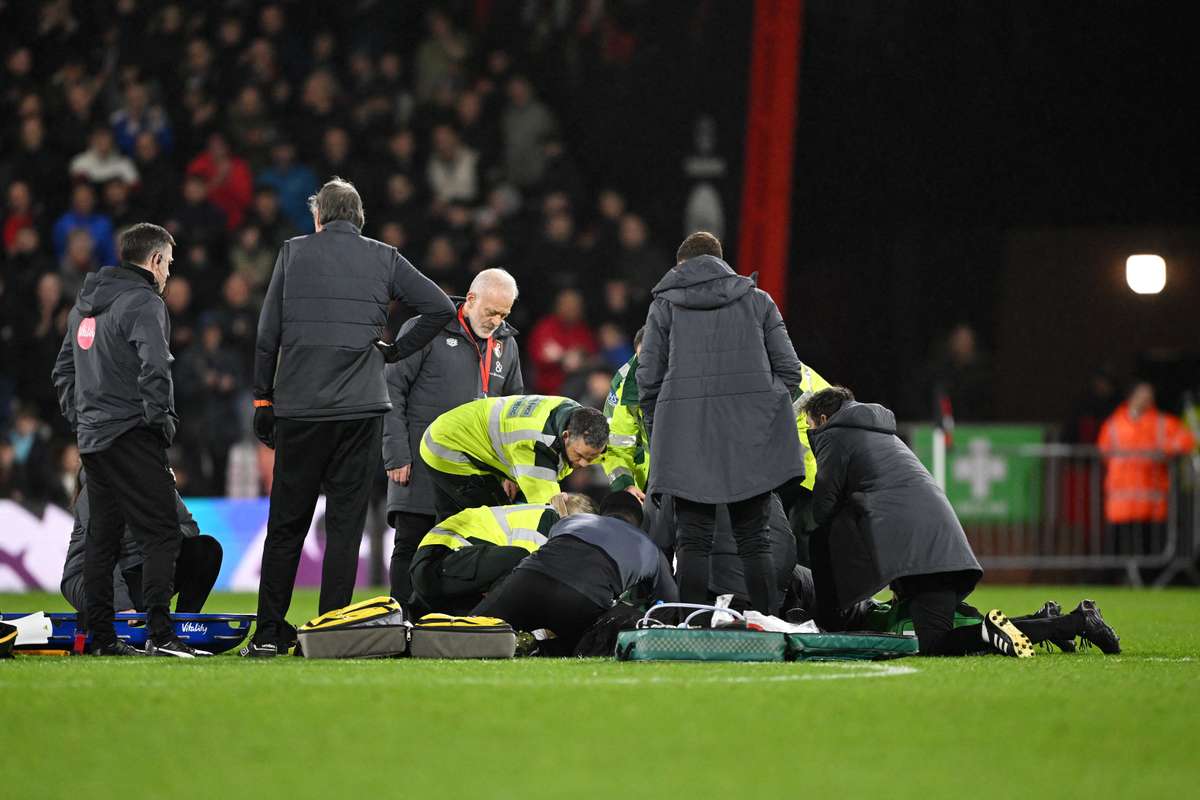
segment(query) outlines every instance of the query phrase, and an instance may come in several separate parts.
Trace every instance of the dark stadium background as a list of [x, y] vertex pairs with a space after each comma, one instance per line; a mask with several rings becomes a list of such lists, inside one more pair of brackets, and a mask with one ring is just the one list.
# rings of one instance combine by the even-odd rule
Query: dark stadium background
[[[1118, 388], [1139, 374], [1157, 382], [1160, 406], [1178, 412], [1183, 391], [1200, 383], [1197, 167], [1194, 124], [1197, 59], [1186, 8], [1177, 4], [1109, 3], [1094, 4], [808, 0], [801, 23], [790, 225], [771, 233], [786, 238], [786, 311], [800, 357], [827, 376], [915, 421], [931, 419], [933, 382], [951, 329], [967, 324], [976, 336], [978, 357], [968, 381], [974, 395], [954, 409], [961, 421], [1026, 420], [1070, 427], [1094, 375], [1103, 374]], [[619, 332], [562, 385], [548, 386], [531, 373], [531, 387], [596, 400], [644, 313], [644, 302], [614, 311], [602, 286], [612, 276], [648, 289], [684, 234], [683, 207], [693, 183], [685, 173], [698, 117], [714, 120], [729, 259], [744, 273], [765, 268], [738, 260], [753, 29], [752, 3], [619, 0], [593, 4], [464, 0], [435, 4], [363, 0], [338, 4], [278, 2], [286, 23], [272, 45], [292, 95], [268, 115], [279, 136], [317, 143], [299, 156], [323, 180], [333, 168], [321, 151], [320, 126], [342, 125], [350, 132], [349, 177], [365, 181], [369, 236], [393, 218], [378, 183], [398, 168], [382, 160], [390, 133], [407, 126], [418, 140], [409, 178], [422, 184], [433, 124], [454, 113], [420, 104], [406, 123], [377, 120], [359, 131], [353, 112], [373, 87], [357, 83], [350, 66], [356, 54], [402, 56], [402, 88], [412, 91], [417, 53], [430, 39], [429, 14], [441, 10], [472, 49], [454, 83], [455, 97], [487, 72], [488, 54], [502, 49], [556, 118], [564, 152], [548, 184], [525, 188], [522, 216], [503, 232], [503, 257], [526, 289], [514, 318], [528, 346], [564, 284], [585, 291], [588, 334]], [[18, 149], [22, 116], [36, 95], [60, 178], [33, 187], [39, 250], [18, 258], [6, 247], [0, 325], [0, 429], [27, 407], [47, 431], [50, 462], [67, 440], [47, 377], [61, 331], [38, 323], [36, 287], [40, 272], [61, 269], [50, 239], [71, 188], [65, 166], [85, 146], [88, 125], [106, 121], [121, 103], [119, 87], [135, 66], [175, 126], [165, 207], [143, 204], [137, 213], [159, 223], [175, 219], [183, 174], [213, 127], [227, 131], [237, 92], [253, 76], [244, 62], [269, 4], [235, 2], [163, 4], [118, 0], [92, 3], [0, 3], [0, 49], [3, 53], [0, 182], [6, 194], [25, 163]], [[218, 320], [238, 359], [248, 360], [256, 307], [227, 308], [220, 289], [239, 230], [229, 229], [203, 269], [190, 262], [187, 228], [178, 231], [175, 273], [193, 280], [193, 306], [175, 326]], [[188, 42], [198, 37], [214, 48], [213, 121], [189, 127], [180, 77]], [[183, 396], [184, 428], [204, 439], [208, 420], [243, 417], [239, 437], [249, 439], [244, 371], [235, 392], [223, 398]], [[596, 200], [605, 188], [615, 188], [646, 225], [649, 241], [633, 253], [621, 251], [615, 224], [599, 218]], [[1168, 284], [1161, 296], [1137, 297], [1124, 285], [1124, 258], [1135, 252], [1159, 253], [1168, 261]], [[75, 63], [83, 79], [108, 74], [86, 124], [66, 114], [63, 66]], [[299, 107], [305, 79], [323, 67], [338, 77], [342, 100], [323, 122]], [[575, 228], [565, 248], [544, 241], [543, 196], [566, 188]], [[433, 237], [451, 226], [422, 209], [401, 250], [428, 272]], [[490, 266], [476, 236], [449, 235], [460, 247], [442, 282], [461, 293], [470, 267]], [[494, 150], [504, 87], [497, 84], [482, 120]], [[231, 17], [241, 22], [242, 40], [222, 53], [219, 29]], [[314, 38], [331, 33], [334, 53], [324, 64], [313, 61]], [[11, 56], [30, 45], [33, 71], [18, 76]], [[478, 208], [498, 173], [494, 162], [481, 172]], [[183, 31], [163, 32], [163, 18], [177, 7]]]

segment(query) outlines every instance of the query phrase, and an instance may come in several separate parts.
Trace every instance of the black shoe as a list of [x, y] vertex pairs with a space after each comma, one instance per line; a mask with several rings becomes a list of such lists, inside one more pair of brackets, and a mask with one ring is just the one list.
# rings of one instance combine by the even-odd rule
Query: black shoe
[[100, 656], [142, 656], [146, 653], [135, 648], [124, 641], [119, 639], [114, 642], [106, 644], [93, 645], [89, 651], [89, 655]]
[[[1050, 619], [1062, 616], [1062, 610], [1060, 605], [1056, 602], [1051, 600], [1046, 602], [1041, 609], [1029, 616], [1038, 619]], [[1073, 638], [1058, 638], [1046, 640], [1055, 646], [1064, 653], [1074, 653], [1077, 649]]]
[[1027, 658], [1035, 656], [1035, 649], [1027, 636], [1023, 633], [998, 609], [994, 609], [985, 614], [981, 629], [981, 635], [984, 642], [1003, 655], [1020, 658]]
[[239, 656], [247, 658], [272, 658], [278, 655], [279, 649], [275, 643], [259, 644], [252, 640], [239, 650]]
[[1098, 607], [1093, 601], [1084, 599], [1072, 613], [1082, 615], [1084, 622], [1080, 639], [1086, 646], [1093, 645], [1100, 649], [1104, 654], [1121, 654], [1120, 639], [1112, 627], [1105, 622]]
[[210, 657], [213, 653], [193, 647], [179, 639], [173, 638], [161, 643], [156, 644], [152, 639], [147, 642], [145, 654], [149, 656], [158, 656], [184, 658]]

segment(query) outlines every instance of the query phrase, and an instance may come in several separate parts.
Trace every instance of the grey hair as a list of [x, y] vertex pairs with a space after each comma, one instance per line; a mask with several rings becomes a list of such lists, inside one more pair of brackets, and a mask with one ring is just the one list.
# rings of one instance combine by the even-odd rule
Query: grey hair
[[472, 281], [468, 291], [477, 295], [492, 290], [510, 293], [515, 301], [519, 295], [518, 287], [514, 277], [507, 270], [500, 268], [489, 268], [478, 273]]
[[365, 218], [361, 197], [353, 184], [335, 175], [322, 186], [318, 192], [308, 198], [308, 208], [317, 214], [317, 219], [322, 226], [338, 220], [349, 221], [360, 229], [364, 226]]

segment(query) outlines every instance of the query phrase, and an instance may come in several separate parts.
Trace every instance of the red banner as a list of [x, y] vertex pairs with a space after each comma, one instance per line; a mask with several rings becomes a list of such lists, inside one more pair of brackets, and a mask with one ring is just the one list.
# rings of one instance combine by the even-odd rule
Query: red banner
[[775, 299], [783, 314], [787, 315], [787, 277], [791, 219], [791, 203], [799, 64], [801, 49], [803, 0], [756, 0], [753, 23], [749, 96], [746, 125], [743, 189], [739, 227], [738, 269], [745, 273], [759, 271], [759, 285]]

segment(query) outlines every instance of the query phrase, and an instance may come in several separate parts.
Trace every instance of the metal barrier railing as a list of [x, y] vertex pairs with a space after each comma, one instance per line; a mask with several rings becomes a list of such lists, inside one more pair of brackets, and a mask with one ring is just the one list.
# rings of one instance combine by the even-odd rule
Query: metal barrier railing
[[[1195, 457], [1168, 457], [1156, 452], [1102, 453], [1097, 447], [1059, 444], [1029, 444], [1006, 446], [997, 443], [991, 451], [1024, 479], [1009, 491], [1024, 492], [1024, 496], [1011, 498], [1007, 506], [1018, 511], [1012, 515], [972, 513], [965, 509], [957, 508], [973, 547], [985, 570], [1124, 570], [1133, 585], [1142, 585], [1144, 572], [1150, 571], [1153, 585], [1164, 586], [1181, 574], [1200, 585], [1195, 559], [1200, 555], [1200, 468]], [[1105, 473], [1113, 457], [1131, 459], [1146, 475], [1167, 473], [1166, 509], [1145, 507], [1128, 519], [1114, 520], [1106, 511]]]

